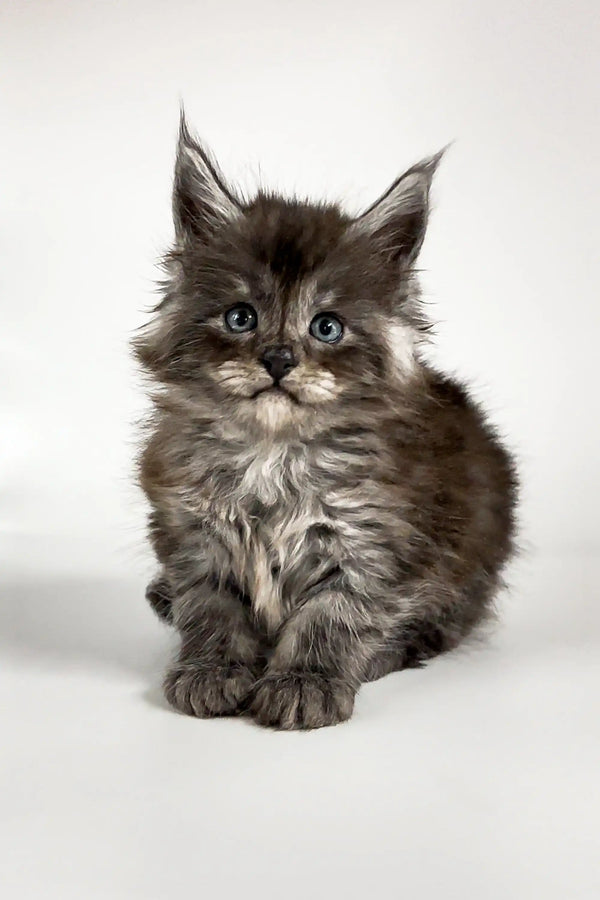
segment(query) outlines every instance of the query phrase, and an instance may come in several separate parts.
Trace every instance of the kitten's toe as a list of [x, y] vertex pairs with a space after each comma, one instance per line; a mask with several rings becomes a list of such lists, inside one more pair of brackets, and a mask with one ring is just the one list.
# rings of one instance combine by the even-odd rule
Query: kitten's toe
[[174, 708], [183, 713], [202, 718], [234, 714], [240, 710], [256, 679], [254, 673], [247, 667], [241, 664], [233, 664], [210, 668], [198, 663], [187, 662], [177, 664], [168, 671], [164, 683], [164, 691], [166, 699]]
[[338, 724], [350, 718], [353, 710], [355, 690], [345, 682], [318, 674], [310, 673], [292, 673], [268, 674], [258, 682], [251, 705], [251, 710], [255, 718], [259, 723], [286, 730], [297, 729], [309, 729]]

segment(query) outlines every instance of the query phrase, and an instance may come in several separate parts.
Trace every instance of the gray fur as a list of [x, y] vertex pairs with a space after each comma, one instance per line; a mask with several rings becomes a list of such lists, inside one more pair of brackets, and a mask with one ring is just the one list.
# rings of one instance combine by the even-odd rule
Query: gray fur
[[[426, 328], [412, 266], [425, 232], [429, 186], [437, 157], [407, 172], [364, 216], [352, 221], [336, 207], [321, 207], [259, 194], [251, 203], [235, 200], [207, 155], [182, 124], [175, 188], [176, 246], [168, 258], [165, 296], [152, 323], [136, 341], [138, 357], [160, 386], [140, 467], [142, 485], [152, 506], [151, 537], [162, 571], [147, 593], [156, 612], [177, 627], [182, 639], [180, 655], [164, 681], [167, 699], [177, 710], [200, 717], [248, 711], [261, 723], [282, 728], [311, 728], [347, 720], [360, 684], [453, 648], [489, 613], [512, 542], [516, 481], [512, 462], [464, 389], [426, 366], [417, 353]], [[338, 346], [319, 345], [308, 333], [309, 320], [322, 308], [341, 314], [346, 330]], [[264, 349], [283, 339], [298, 363], [277, 388], [259, 361]], [[259, 326], [252, 334], [227, 335], [221, 316], [240, 299], [258, 310]], [[185, 169], [200, 160], [192, 176]]]

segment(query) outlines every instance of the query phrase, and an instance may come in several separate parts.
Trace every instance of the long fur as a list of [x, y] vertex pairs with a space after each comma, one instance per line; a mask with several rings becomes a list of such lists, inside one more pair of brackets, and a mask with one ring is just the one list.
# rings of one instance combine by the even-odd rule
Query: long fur
[[[146, 595], [157, 613], [178, 628], [182, 652], [165, 679], [166, 697], [177, 710], [200, 717], [250, 711], [259, 722], [282, 728], [312, 728], [348, 719], [359, 685], [453, 648], [488, 615], [513, 546], [516, 477], [513, 463], [464, 387], [431, 369], [418, 355], [428, 327], [420, 306], [414, 263], [425, 233], [430, 183], [439, 155], [410, 169], [364, 214], [353, 221], [338, 206], [310, 204], [261, 193], [248, 202], [237, 199], [211, 158], [182, 121], [174, 187], [175, 246], [167, 257], [165, 293], [153, 319], [135, 341], [137, 357], [156, 382], [153, 414], [140, 465], [140, 481], [151, 505], [150, 537], [162, 570]], [[260, 358], [265, 348], [282, 343], [293, 349], [296, 364], [276, 389]], [[345, 326], [338, 344], [322, 344], [309, 333], [310, 320], [321, 311], [334, 312]], [[224, 312], [242, 301], [257, 310], [258, 328], [242, 335], [226, 331]]]

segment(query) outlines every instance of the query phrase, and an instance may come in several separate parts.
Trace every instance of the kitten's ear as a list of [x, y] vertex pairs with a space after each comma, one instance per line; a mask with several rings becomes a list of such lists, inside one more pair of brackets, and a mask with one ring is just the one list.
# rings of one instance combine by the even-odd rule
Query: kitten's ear
[[191, 238], [207, 241], [216, 228], [234, 217], [241, 209], [240, 204], [228, 187], [218, 166], [208, 151], [189, 131], [183, 110], [181, 114], [173, 190], [173, 215], [177, 239], [181, 241]]
[[446, 149], [445, 147], [439, 153], [416, 164], [399, 177], [381, 197], [367, 210], [355, 220], [353, 226], [369, 233], [381, 252], [390, 260], [403, 261], [410, 263], [416, 259], [424, 239], [429, 211], [429, 192], [434, 173]]

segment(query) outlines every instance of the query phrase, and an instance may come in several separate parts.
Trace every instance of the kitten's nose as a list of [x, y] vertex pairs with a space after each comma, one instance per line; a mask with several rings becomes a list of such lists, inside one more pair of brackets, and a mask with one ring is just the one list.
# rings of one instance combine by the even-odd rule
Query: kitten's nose
[[268, 372], [275, 381], [279, 381], [293, 368], [297, 365], [292, 349], [288, 346], [274, 346], [266, 349], [261, 357], [261, 361]]

